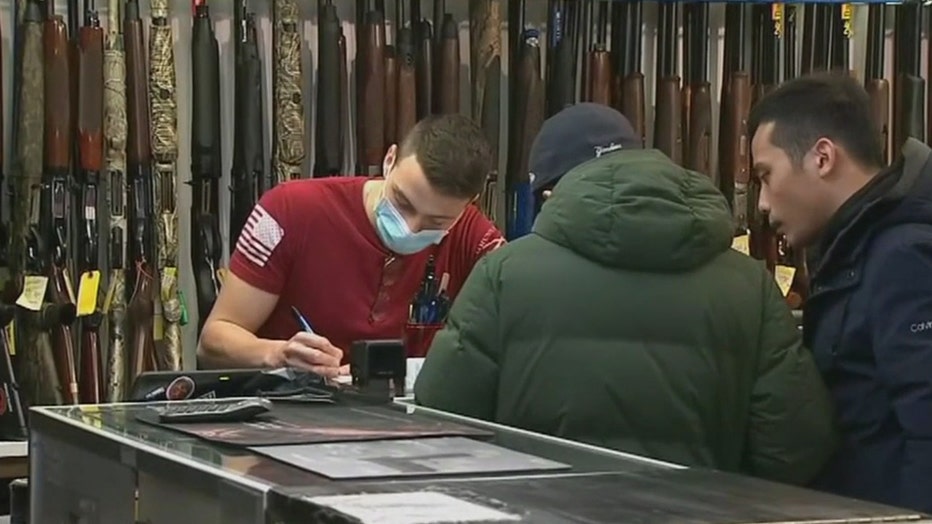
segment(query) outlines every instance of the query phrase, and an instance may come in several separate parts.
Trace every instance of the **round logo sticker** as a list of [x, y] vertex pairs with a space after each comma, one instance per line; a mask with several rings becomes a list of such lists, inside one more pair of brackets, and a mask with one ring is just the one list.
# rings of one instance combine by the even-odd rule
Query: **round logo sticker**
[[194, 392], [195, 386], [194, 382], [189, 376], [179, 376], [169, 384], [166, 390], [166, 399], [170, 401], [185, 400], [191, 397]]

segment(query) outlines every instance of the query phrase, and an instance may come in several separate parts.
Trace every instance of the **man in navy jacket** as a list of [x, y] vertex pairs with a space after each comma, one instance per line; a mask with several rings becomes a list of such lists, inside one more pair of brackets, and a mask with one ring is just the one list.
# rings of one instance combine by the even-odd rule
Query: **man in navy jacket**
[[893, 164], [885, 168], [880, 129], [872, 117], [868, 95], [857, 82], [844, 75], [815, 75], [786, 82], [754, 107], [749, 122], [754, 175], [762, 182], [758, 206], [793, 247], [806, 247], [811, 291], [804, 313], [804, 341], [810, 348], [835, 401], [842, 438], [838, 452], [815, 487], [846, 495], [932, 513], [932, 164], [929, 147], [914, 139], [906, 140]]

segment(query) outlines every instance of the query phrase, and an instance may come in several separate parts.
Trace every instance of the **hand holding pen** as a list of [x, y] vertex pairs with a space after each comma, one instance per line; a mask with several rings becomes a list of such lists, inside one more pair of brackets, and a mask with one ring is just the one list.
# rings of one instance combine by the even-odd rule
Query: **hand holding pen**
[[315, 334], [309, 323], [297, 309], [292, 306], [292, 312], [301, 330], [281, 346], [270, 367], [278, 367], [289, 366], [310, 371], [325, 377], [336, 377], [340, 372], [340, 365], [343, 355], [343, 351], [333, 345], [324, 337]]

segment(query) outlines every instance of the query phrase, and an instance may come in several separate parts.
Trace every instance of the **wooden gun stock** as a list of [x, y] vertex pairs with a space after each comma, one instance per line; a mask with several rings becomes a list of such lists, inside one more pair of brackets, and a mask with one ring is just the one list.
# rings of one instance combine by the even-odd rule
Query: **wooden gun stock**
[[588, 100], [594, 103], [610, 106], [612, 102], [612, 96], [613, 78], [611, 58], [610, 53], [604, 49], [596, 49], [589, 53], [589, 73]]
[[458, 29], [455, 22], [450, 14], [445, 14], [441, 28], [437, 74], [437, 105], [435, 109], [439, 113], [458, 113], [460, 109], [460, 87], [459, 83], [460, 55], [458, 33]]
[[889, 163], [891, 160], [890, 154], [891, 150], [889, 126], [890, 114], [890, 99], [889, 84], [887, 80], [883, 79], [872, 79], [867, 82], [866, 89], [870, 97], [872, 115], [879, 128], [882, 147], [885, 162]]
[[397, 70], [396, 104], [397, 118], [396, 124], [395, 137], [397, 141], [402, 141], [417, 122], [417, 90], [415, 54], [412, 31], [406, 28], [398, 30], [398, 40], [397, 51], [398, 55]]
[[366, 13], [366, 22], [361, 35], [363, 39], [359, 42], [362, 73], [361, 105], [357, 109], [357, 136], [361, 137], [359, 149], [360, 160], [359, 164], [368, 176], [380, 175], [382, 160], [387, 148], [385, 115], [390, 104], [386, 104], [386, 38], [384, 20], [381, 12], [376, 10]]
[[644, 80], [644, 76], [641, 72], [636, 72], [624, 78], [621, 82], [620, 97], [619, 95], [620, 102], [616, 105], [621, 108], [621, 112], [631, 123], [635, 131], [641, 138], [642, 146], [646, 145], [645, 116]]
[[709, 83], [704, 83], [697, 86], [685, 86], [684, 91], [684, 107], [686, 144], [684, 154], [684, 167], [711, 176], [711, 148], [712, 140], [711, 89]]
[[680, 92], [680, 78], [676, 76], [662, 78], [658, 84], [656, 103], [656, 119], [653, 146], [663, 152], [674, 162], [678, 164], [682, 162], [682, 122]]
[[384, 142], [387, 147], [396, 143], [400, 140], [397, 135], [398, 121], [398, 74], [399, 64], [397, 53], [394, 46], [386, 46], [385, 51], [385, 82], [384, 95], [385, 99], [384, 108]]

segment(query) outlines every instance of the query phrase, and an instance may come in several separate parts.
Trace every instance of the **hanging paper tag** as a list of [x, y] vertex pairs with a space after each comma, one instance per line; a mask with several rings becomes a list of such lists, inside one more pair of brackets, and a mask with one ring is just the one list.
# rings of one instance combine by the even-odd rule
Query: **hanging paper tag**
[[77, 313], [78, 317], [91, 315], [96, 312], [101, 273], [97, 270], [82, 273], [80, 278], [78, 290]]
[[792, 285], [796, 270], [796, 268], [792, 266], [777, 265], [774, 269], [774, 278], [784, 297], [786, 297]]
[[49, 281], [48, 277], [36, 275], [31, 275], [24, 278], [23, 290], [16, 302], [16, 304], [28, 310], [37, 311], [41, 309], [45, 297], [47, 286]]
[[853, 28], [854, 12], [854, 6], [850, 3], [846, 3], [841, 5], [841, 18], [843, 22], [843, 32], [844, 36], [850, 39], [854, 34]]
[[731, 248], [745, 255], [749, 255], [749, 235], [746, 234], [734, 237]]
[[15, 322], [11, 322], [4, 331], [4, 335], [7, 340], [7, 345], [10, 356], [16, 356], [16, 346], [15, 341], [16, 337], [15, 332]]
[[70, 274], [66, 268], [62, 272], [62, 278], [64, 282], [68, 300], [73, 304], [75, 303], [75, 294], [73, 289], [72, 280], [70, 277]]
[[784, 6], [781, 2], [772, 4], [771, 16], [774, 26], [774, 36], [780, 38], [783, 32]]

